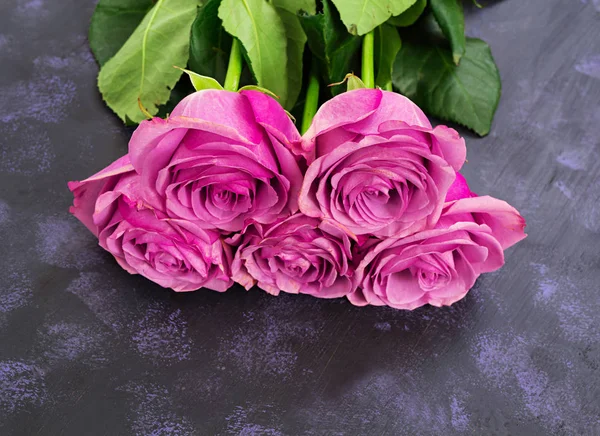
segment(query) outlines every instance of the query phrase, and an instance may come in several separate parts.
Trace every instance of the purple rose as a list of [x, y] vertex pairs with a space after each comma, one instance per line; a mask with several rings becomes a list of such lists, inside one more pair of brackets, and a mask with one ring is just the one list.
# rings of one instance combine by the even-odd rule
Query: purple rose
[[248, 289], [257, 284], [261, 288], [271, 294], [278, 295], [280, 291], [297, 294], [301, 293], [323, 298], [334, 298], [346, 295], [353, 291], [352, 269], [348, 266], [352, 259], [350, 238], [347, 232], [334, 223], [297, 214], [281, 222], [268, 226], [257, 224], [250, 225], [243, 233], [235, 236], [231, 241], [234, 245], [239, 245], [232, 265], [233, 279]]
[[321, 106], [310, 128], [302, 138], [301, 152], [311, 163], [305, 176], [299, 199], [300, 210], [306, 215], [334, 220], [357, 235], [373, 234], [379, 237], [402, 237], [434, 226], [440, 216], [446, 194], [455, 178], [455, 174], [465, 161], [466, 151], [464, 140], [454, 130], [444, 126], [432, 127], [423, 112], [408, 99], [396, 93], [372, 89], [360, 89], [338, 95]]
[[299, 134], [282, 107], [271, 97], [256, 91], [233, 92], [214, 90], [204, 90], [190, 95], [180, 102], [167, 120], [155, 119], [142, 122], [133, 135], [129, 145], [132, 164], [140, 175], [145, 197], [152, 207], [165, 212], [168, 217], [188, 220], [203, 228], [229, 232], [242, 230], [247, 219], [266, 224], [288, 216], [297, 211], [297, 198], [303, 177], [291, 149], [291, 142], [299, 142]]
[[371, 240], [363, 248], [363, 257], [356, 271], [355, 281], [358, 289], [347, 298], [355, 305], [387, 305], [395, 308], [411, 310], [426, 304], [437, 306], [450, 305], [464, 297], [481, 273], [495, 271], [504, 264], [504, 250], [526, 237], [524, 232], [525, 222], [516, 209], [505, 202], [488, 196], [478, 197], [469, 190], [463, 177], [459, 175], [446, 204], [441, 217], [434, 229], [422, 231], [405, 238], [392, 238], [381, 241]]
[[230, 277], [231, 251], [221, 240], [217, 232], [204, 230], [186, 221], [174, 219], [158, 219], [154, 210], [148, 208], [143, 198], [139, 176], [135, 172], [127, 154], [95, 175], [81, 182], [70, 182], [69, 187], [74, 195], [74, 205], [70, 210], [99, 240], [100, 245], [114, 256], [118, 263], [131, 274], [140, 274], [164, 287], [172, 288], [176, 291], [191, 291], [204, 287], [218, 291], [226, 291], [233, 283]]

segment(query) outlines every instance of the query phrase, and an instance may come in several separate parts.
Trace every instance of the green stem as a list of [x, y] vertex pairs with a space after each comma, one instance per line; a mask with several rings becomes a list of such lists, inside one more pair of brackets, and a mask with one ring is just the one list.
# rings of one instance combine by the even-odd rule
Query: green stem
[[393, 91], [393, 86], [391, 81], [389, 82], [387, 82], [383, 88], [386, 91]]
[[374, 30], [364, 35], [362, 46], [362, 71], [361, 78], [367, 88], [375, 88], [374, 65]]
[[303, 135], [309, 128], [316, 113], [318, 108], [319, 90], [318, 68], [316, 59], [313, 58], [312, 62], [307, 91], [304, 108], [301, 129]]
[[237, 38], [234, 38], [231, 49], [227, 71], [224, 84], [224, 89], [235, 92], [238, 90], [239, 86], [240, 78], [242, 70], [242, 56], [241, 47], [239, 42]]

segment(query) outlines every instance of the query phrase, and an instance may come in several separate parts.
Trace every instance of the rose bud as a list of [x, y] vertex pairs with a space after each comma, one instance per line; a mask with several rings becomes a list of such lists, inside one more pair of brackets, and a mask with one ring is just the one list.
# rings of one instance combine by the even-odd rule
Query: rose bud
[[455, 174], [465, 161], [466, 151], [464, 140], [454, 130], [444, 126], [432, 127], [423, 112], [407, 98], [396, 93], [373, 89], [360, 89], [341, 94], [323, 104], [315, 116], [312, 125], [302, 138], [302, 147], [310, 162], [314, 158], [306, 173], [299, 200], [300, 210], [306, 215], [334, 220], [357, 235], [372, 234], [379, 237], [405, 236], [435, 225], [440, 215], [446, 194], [455, 178]]
[[228, 289], [233, 283], [230, 277], [231, 251], [221, 240], [217, 232], [204, 230], [188, 222], [175, 219], [158, 219], [154, 211], [147, 207], [142, 199], [140, 180], [126, 155], [95, 175], [81, 182], [70, 182], [69, 187], [74, 195], [74, 204], [70, 210], [99, 240], [100, 245], [114, 256], [118, 263], [131, 274], [139, 274], [163, 286], [178, 291], [192, 291], [203, 287], [222, 292]]
[[299, 134], [283, 108], [272, 98], [258, 91], [242, 91], [238, 93], [218, 90], [203, 90], [190, 95], [180, 102], [166, 121], [158, 118], [142, 122], [132, 136], [129, 146], [132, 164], [141, 176], [142, 189], [149, 205], [170, 217], [190, 221], [202, 228], [219, 230], [225, 233], [242, 230], [245, 221], [251, 219], [264, 225], [288, 216], [297, 211], [297, 196], [303, 177], [294, 156], [290, 151], [290, 142], [299, 141]]
[[446, 203], [440, 220], [434, 229], [426, 230], [405, 238], [392, 238], [376, 243], [372, 241], [365, 245], [365, 252], [356, 271], [355, 280], [358, 289], [347, 297], [356, 306], [373, 305], [387, 305], [395, 308], [411, 310], [426, 304], [437, 306], [451, 305], [465, 296], [480, 274], [497, 270], [504, 264], [504, 250], [526, 237], [524, 231], [525, 221], [514, 208], [505, 202], [488, 196], [478, 197], [469, 190], [460, 174], [453, 192], [453, 200]]
[[297, 214], [281, 222], [268, 226], [257, 224], [248, 225], [244, 232], [233, 237], [229, 242], [239, 246], [232, 265], [233, 279], [249, 290], [255, 284], [272, 295], [278, 295], [280, 291], [296, 294], [301, 293], [323, 298], [337, 298], [348, 294], [353, 291], [352, 270], [349, 265], [352, 260], [350, 237], [346, 231], [333, 223]]

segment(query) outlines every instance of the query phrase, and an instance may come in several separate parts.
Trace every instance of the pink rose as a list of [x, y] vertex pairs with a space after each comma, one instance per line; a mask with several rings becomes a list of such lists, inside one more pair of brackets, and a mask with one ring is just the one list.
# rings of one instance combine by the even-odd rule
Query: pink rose
[[204, 287], [218, 291], [226, 291], [233, 283], [230, 277], [231, 251], [220, 239], [217, 232], [204, 230], [190, 223], [175, 219], [158, 219], [152, 209], [147, 208], [142, 198], [140, 179], [126, 155], [95, 175], [81, 182], [70, 182], [69, 187], [74, 195], [74, 205], [70, 210], [99, 240], [100, 245], [114, 256], [118, 263], [131, 274], [140, 274], [164, 287], [172, 288], [176, 291], [191, 291]]
[[411, 310], [426, 304], [437, 306], [450, 305], [464, 297], [481, 273], [495, 271], [504, 264], [504, 250], [526, 237], [524, 231], [525, 221], [514, 208], [503, 201], [488, 196], [478, 197], [470, 191], [460, 175], [452, 191], [454, 198], [445, 204], [441, 218], [434, 229], [426, 230], [405, 238], [393, 238], [379, 242], [371, 241], [366, 244], [363, 257], [357, 269], [355, 279], [358, 289], [347, 298], [355, 305], [387, 305], [395, 308]]
[[285, 220], [267, 227], [256, 224], [250, 225], [243, 233], [232, 238], [231, 242], [239, 246], [232, 265], [233, 279], [248, 289], [257, 284], [261, 288], [271, 294], [278, 295], [280, 291], [296, 294], [301, 293], [323, 298], [337, 298], [353, 292], [352, 269], [348, 266], [352, 259], [350, 238], [346, 232], [334, 223], [297, 214]]
[[370, 234], [380, 237], [405, 236], [435, 225], [440, 216], [446, 194], [455, 178], [455, 174], [465, 161], [466, 151], [464, 140], [452, 129], [442, 126], [432, 128], [424, 113], [408, 99], [396, 93], [372, 89], [360, 89], [338, 95], [321, 106], [314, 119], [311, 127], [302, 138], [301, 151], [312, 162], [307, 170], [299, 199], [300, 210], [306, 215], [334, 220], [357, 235]]
[[299, 140], [299, 134], [281, 106], [269, 96], [256, 91], [233, 92], [214, 90], [204, 90], [190, 95], [180, 102], [167, 120], [155, 119], [142, 122], [131, 138], [129, 149], [133, 166], [140, 175], [143, 189], [148, 202], [153, 208], [164, 211], [168, 217], [188, 220], [203, 228], [229, 232], [241, 230], [249, 218], [266, 225], [297, 211], [297, 197], [302, 181], [302, 175], [295, 158], [290, 151], [291, 143]]

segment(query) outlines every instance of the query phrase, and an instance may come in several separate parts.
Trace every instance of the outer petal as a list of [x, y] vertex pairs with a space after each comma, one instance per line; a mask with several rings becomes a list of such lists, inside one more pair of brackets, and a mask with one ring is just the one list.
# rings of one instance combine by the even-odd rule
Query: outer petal
[[133, 166], [131, 165], [129, 155], [125, 155], [114, 162], [104, 169], [94, 175], [83, 181], [73, 181], [68, 183], [68, 187], [74, 193], [74, 203], [69, 211], [75, 216], [97, 237], [99, 232], [93, 220], [93, 216], [96, 205], [96, 201], [101, 193], [108, 189], [112, 189], [123, 175], [129, 173], [133, 173]]
[[444, 219], [451, 219], [455, 216], [459, 216], [469, 213], [473, 215], [475, 223], [488, 225], [491, 228], [493, 236], [498, 240], [504, 250], [520, 241], [527, 236], [524, 232], [526, 224], [525, 220], [516, 209], [504, 201], [488, 196], [481, 197], [465, 198], [447, 204], [443, 213]]
[[432, 132], [433, 142], [432, 148], [435, 153], [440, 155], [453, 167], [455, 171], [459, 171], [466, 159], [466, 147], [464, 138], [461, 137], [456, 130], [443, 125], [439, 125], [434, 128]]
[[316, 137], [336, 128], [345, 126], [349, 124], [355, 123], [369, 116], [375, 112], [379, 106], [383, 97], [383, 91], [375, 89], [361, 89], [343, 93], [329, 100], [322, 105], [314, 116], [313, 121], [309, 129], [303, 136], [303, 140], [314, 143]]
[[344, 127], [348, 130], [365, 135], [377, 134], [382, 123], [389, 120], [395, 120], [402, 121], [410, 126], [417, 127], [431, 128], [431, 125], [427, 117], [419, 107], [406, 97], [398, 93], [386, 91], [368, 89], [361, 89], [348, 93], [353, 99], [364, 98], [362, 94], [351, 94], [361, 91], [380, 92], [382, 96], [380, 103], [376, 111], [368, 117]]
[[396, 120], [403, 121], [410, 125], [426, 127], [431, 127], [427, 118], [420, 108], [407, 98], [397, 93], [367, 88], [343, 93], [328, 101], [321, 106], [314, 118], [311, 126], [304, 136], [308, 140], [338, 127], [345, 127], [349, 130], [365, 134], [376, 134], [380, 123], [390, 120]]
[[289, 149], [292, 142], [300, 141], [300, 134], [295, 126], [279, 103], [271, 97], [261, 92], [255, 91], [243, 91], [239, 93], [246, 97], [253, 111], [257, 123], [261, 125], [265, 130], [274, 136], [280, 141]]
[[416, 137], [420, 135], [422, 141], [427, 141], [430, 145], [431, 152], [445, 159], [453, 168], [456, 171], [460, 170], [466, 159], [466, 147], [464, 139], [453, 129], [442, 125], [436, 126], [433, 130], [430, 126], [426, 127], [415, 125], [411, 125], [404, 121], [391, 119], [392, 120], [383, 120], [379, 126], [379, 133], [389, 135], [394, 134], [410, 134]]
[[445, 201], [448, 202], [464, 198], [469, 198], [477, 195], [471, 192], [466, 180], [462, 174], [456, 172], [456, 177], [453, 183], [450, 187], [447, 194]]
[[330, 144], [326, 136], [320, 137], [325, 134], [339, 128], [355, 134], [369, 135], [378, 133], [380, 124], [386, 121], [393, 120], [401, 121], [413, 126], [431, 128], [429, 121], [421, 109], [407, 98], [399, 94], [375, 89], [360, 89], [341, 94], [323, 104], [314, 117], [312, 125], [302, 138], [302, 148], [305, 153], [311, 155], [310, 164], [313, 158], [319, 158], [333, 149], [334, 145]]
[[186, 97], [176, 106], [171, 114], [171, 117], [179, 117], [192, 118], [210, 123], [219, 125], [236, 131], [240, 136], [245, 138], [254, 143], [260, 142], [263, 137], [263, 133], [260, 128], [255, 119], [253, 108], [249, 101], [247, 96], [241, 93], [210, 89], [196, 92]]

